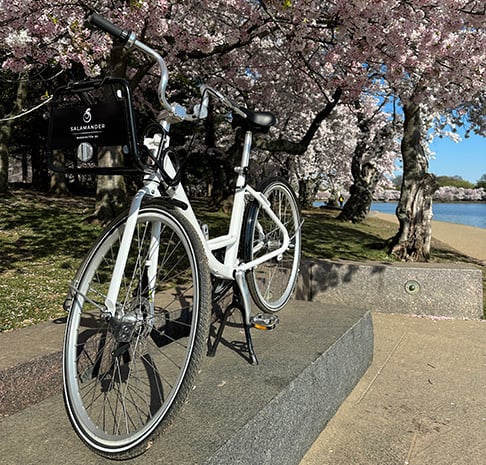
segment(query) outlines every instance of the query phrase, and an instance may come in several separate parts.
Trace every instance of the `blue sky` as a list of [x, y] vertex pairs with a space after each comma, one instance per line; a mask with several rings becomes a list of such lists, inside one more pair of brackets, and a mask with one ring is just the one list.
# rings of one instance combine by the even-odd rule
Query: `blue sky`
[[441, 139], [437, 138], [431, 145], [431, 149], [435, 154], [435, 158], [430, 160], [429, 171], [437, 175], [458, 176], [475, 184], [481, 176], [486, 173], [486, 137], [478, 136], [472, 136], [468, 138], [463, 137], [461, 141], [456, 143], [447, 138]]

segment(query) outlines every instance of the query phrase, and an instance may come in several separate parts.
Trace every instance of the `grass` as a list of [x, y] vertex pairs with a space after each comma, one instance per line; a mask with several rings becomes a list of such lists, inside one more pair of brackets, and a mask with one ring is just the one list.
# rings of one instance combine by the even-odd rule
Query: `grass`
[[303, 250], [304, 258], [340, 260], [352, 260], [359, 261], [368, 260], [384, 262], [394, 261], [393, 257], [387, 253], [384, 241], [396, 233], [396, 229], [392, 224], [372, 219], [363, 224], [344, 223], [335, 219], [338, 210], [317, 209], [303, 212], [304, 222], [302, 230]]
[[[0, 197], [0, 331], [23, 327], [65, 315], [62, 306], [69, 282], [81, 261], [100, 231], [100, 227], [82, 222], [94, 209], [94, 200], [89, 198], [58, 198], [18, 189], [11, 192], [8, 196]], [[336, 211], [317, 209], [303, 212], [305, 221], [302, 229], [304, 258], [342, 260], [390, 262], [394, 260], [386, 251], [384, 241], [396, 233], [396, 226], [372, 217], [366, 223], [357, 225], [339, 222], [335, 219]], [[196, 209], [200, 212], [202, 219], [210, 225], [211, 236], [224, 232], [228, 220], [225, 214], [207, 209], [202, 202], [196, 202]], [[433, 261], [448, 262], [475, 263], [471, 258], [457, 253], [444, 244], [434, 241], [432, 251]], [[486, 278], [486, 267], [482, 266], [484, 278]], [[486, 279], [482, 279], [485, 289], [486, 299]]]
[[24, 190], [15, 190], [9, 196], [0, 197], [0, 331], [22, 327], [63, 315], [62, 306], [69, 281], [73, 276], [78, 265], [99, 233], [100, 228], [82, 223], [84, 217], [93, 210], [93, 202], [88, 199], [55, 198]]

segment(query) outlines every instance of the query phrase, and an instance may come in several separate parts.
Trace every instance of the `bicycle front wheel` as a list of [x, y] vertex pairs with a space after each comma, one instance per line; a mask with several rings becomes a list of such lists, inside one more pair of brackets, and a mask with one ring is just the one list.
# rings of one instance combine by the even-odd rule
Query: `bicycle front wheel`
[[201, 242], [193, 228], [180, 214], [157, 205], [150, 205], [141, 208], [125, 268], [114, 317], [106, 312], [105, 301], [127, 217], [123, 214], [107, 228], [93, 248], [79, 271], [71, 293], [71, 302], [64, 343], [63, 371], [65, 403], [70, 420], [81, 439], [99, 454], [116, 459], [125, 459], [138, 455], [150, 446], [153, 436], [169, 423], [193, 386], [194, 379], [204, 354], [209, 324], [211, 291], [209, 270]]
[[[300, 265], [301, 247], [301, 220], [298, 203], [295, 194], [288, 182], [280, 178], [270, 178], [262, 183], [258, 190], [262, 192], [267, 198], [273, 211], [286, 228], [290, 237], [290, 245], [284, 253], [270, 260], [249, 271], [247, 278], [249, 289], [253, 299], [260, 309], [266, 312], [275, 312], [281, 309], [289, 300], [296, 284]], [[261, 208], [257, 202], [253, 202], [249, 207], [244, 235], [244, 257], [247, 262], [257, 258], [281, 247], [283, 240], [282, 232], [268, 214]]]

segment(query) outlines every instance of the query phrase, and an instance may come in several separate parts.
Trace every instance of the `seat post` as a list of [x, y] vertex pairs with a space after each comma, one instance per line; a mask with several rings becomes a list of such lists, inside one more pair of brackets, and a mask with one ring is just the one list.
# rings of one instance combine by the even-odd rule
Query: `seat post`
[[243, 146], [240, 166], [237, 168], [235, 168], [235, 172], [238, 173], [238, 176], [236, 184], [236, 188], [244, 188], [246, 185], [246, 177], [247, 169], [249, 164], [251, 148], [252, 144], [252, 131], [246, 131]]
[[252, 142], [252, 132], [250, 131], [246, 131], [245, 136], [242, 154], [241, 163], [241, 167], [243, 168], [247, 168], [249, 164], [249, 159], [251, 150]]

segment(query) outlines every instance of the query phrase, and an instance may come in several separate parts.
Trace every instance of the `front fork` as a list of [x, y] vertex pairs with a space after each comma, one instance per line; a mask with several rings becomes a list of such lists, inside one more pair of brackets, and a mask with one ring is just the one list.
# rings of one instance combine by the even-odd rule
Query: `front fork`
[[[149, 183], [139, 190], [133, 199], [131, 204], [125, 225], [107, 295], [105, 301], [105, 310], [106, 316], [110, 318], [116, 315], [117, 310], [122, 313], [119, 317], [123, 317], [123, 308], [117, 308], [117, 304], [119, 293], [135, 231], [140, 210], [143, 199], [146, 195], [153, 195], [158, 191], [152, 183]], [[145, 264], [138, 264], [146, 267], [148, 282], [148, 297], [152, 311], [154, 306], [153, 298], [157, 266], [160, 232], [160, 224], [153, 224], [149, 258]]]

